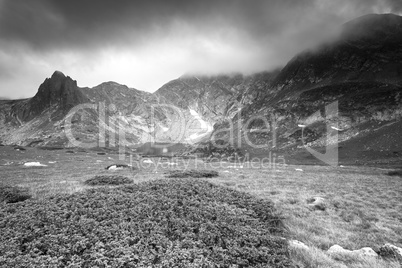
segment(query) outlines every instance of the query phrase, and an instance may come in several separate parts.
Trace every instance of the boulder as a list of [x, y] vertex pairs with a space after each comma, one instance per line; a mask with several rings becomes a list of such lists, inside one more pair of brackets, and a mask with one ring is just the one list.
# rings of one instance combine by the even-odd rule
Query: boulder
[[352, 251], [346, 250], [342, 247], [338, 245], [334, 245], [330, 247], [327, 252], [327, 253], [331, 255], [335, 254], [344, 253], [346, 252], [349, 253]]
[[130, 168], [130, 166], [125, 164], [113, 164], [108, 166], [104, 169], [109, 170], [115, 170], [119, 169]]
[[377, 258], [378, 256], [378, 255], [372, 248], [368, 247], [363, 247], [365, 248], [362, 248], [358, 250], [354, 250], [353, 252], [358, 254], [359, 255], [363, 257], [368, 257]]
[[330, 255], [335, 255], [340, 254], [344, 255], [357, 256], [363, 258], [376, 258], [379, 256], [378, 255], [373, 249], [369, 247], [365, 247], [358, 250], [348, 250], [338, 245], [333, 245], [335, 246], [330, 247], [327, 252]]
[[47, 165], [42, 164], [39, 162], [28, 162], [24, 163], [24, 166], [29, 167], [46, 167]]
[[153, 164], [153, 161], [150, 159], [145, 159], [141, 162], [148, 164]]
[[309, 249], [309, 247], [305, 244], [302, 242], [295, 240], [291, 240], [287, 243], [289, 243], [289, 248], [294, 249], [310, 250]]
[[320, 197], [313, 197], [306, 200], [310, 208], [314, 210], [318, 210], [325, 211], [327, 207], [326, 200], [324, 198]]

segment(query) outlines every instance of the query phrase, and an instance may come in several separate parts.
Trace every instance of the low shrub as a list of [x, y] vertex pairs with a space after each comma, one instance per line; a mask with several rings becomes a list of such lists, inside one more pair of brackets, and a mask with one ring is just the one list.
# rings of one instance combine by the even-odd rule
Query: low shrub
[[378, 252], [381, 257], [387, 260], [391, 260], [398, 261], [402, 266], [402, 257], [398, 251], [398, 248], [386, 245], [381, 247], [380, 246], [379, 252]]
[[116, 185], [129, 184], [133, 183], [133, 180], [128, 178], [129, 177], [114, 175], [98, 175], [93, 178], [86, 180], [85, 183], [87, 185], [93, 186], [106, 185]]
[[402, 177], [402, 170], [394, 170], [396, 171], [391, 171], [387, 173], [387, 175], [392, 176], [397, 176]]
[[287, 242], [279, 237], [283, 231], [280, 217], [276, 215], [272, 202], [257, 199], [253, 196], [199, 180], [183, 179], [172, 179], [149, 182], [114, 188], [95, 188], [84, 192], [15, 204], [13, 210], [0, 207], [0, 267], [194, 267], [294, 267], [288, 256]]
[[4, 185], [0, 185], [0, 202], [11, 203], [15, 203], [24, 201], [30, 198], [31, 198], [31, 196], [28, 189], [20, 187]]
[[49, 151], [53, 151], [66, 149], [64, 147], [60, 147], [44, 146], [40, 146], [42, 147], [38, 147], [38, 149]]
[[219, 175], [220, 174], [216, 171], [212, 170], [174, 170], [168, 172], [167, 175], [168, 178], [207, 178], [218, 177]]

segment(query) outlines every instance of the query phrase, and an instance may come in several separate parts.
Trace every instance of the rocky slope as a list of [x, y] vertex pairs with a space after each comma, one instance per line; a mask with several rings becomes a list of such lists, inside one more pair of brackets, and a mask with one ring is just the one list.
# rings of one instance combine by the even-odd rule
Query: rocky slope
[[[254, 143], [261, 144], [269, 144], [271, 148], [283, 152], [288, 149], [295, 150], [302, 145], [301, 140], [302, 131], [300, 126], [305, 126], [304, 131], [305, 142], [314, 147], [321, 147], [338, 141], [359, 140], [364, 136], [377, 130], [372, 126], [372, 122], [383, 124], [397, 124], [401, 119], [402, 105], [402, 16], [391, 15], [370, 15], [359, 18], [344, 25], [342, 33], [336, 42], [328, 43], [295, 56], [281, 71], [267, 90], [268, 94], [251, 104], [244, 107], [240, 115], [242, 126], [234, 131], [245, 140], [245, 136]], [[247, 120], [254, 116], [260, 116], [270, 122], [270, 135], [255, 133], [251, 133], [253, 129], [263, 128], [262, 120], [256, 123], [246, 124]], [[338, 105], [338, 112], [331, 116], [326, 116], [324, 108], [332, 103]], [[226, 140], [231, 139], [228, 133], [221, 133], [214, 138]], [[387, 140], [398, 146], [395, 151], [402, 150], [397, 140]], [[372, 149], [360, 144], [359, 150], [363, 151]], [[220, 131], [225, 125], [217, 127], [216, 132]], [[233, 121], [237, 122], [238, 115], [233, 117]], [[275, 140], [272, 138], [275, 127]], [[336, 140], [334, 134], [340, 135]], [[332, 140], [327, 135], [333, 136]], [[379, 147], [385, 147], [386, 143]]]
[[[112, 82], [107, 82], [93, 88], [79, 88], [76, 82], [57, 70], [51, 77], [45, 80], [34, 97], [30, 99], [13, 101], [5, 100], [0, 101], [0, 139], [5, 144], [15, 144], [35, 146], [76, 146], [80, 143], [84, 146], [92, 144], [99, 145], [117, 146], [121, 142], [127, 144], [135, 144], [148, 141], [155, 136], [150, 126], [151, 122], [151, 106], [158, 101], [152, 94], [140, 91]], [[157, 106], [154, 121], [158, 124], [164, 121], [164, 113]], [[68, 132], [74, 138], [69, 140]]]
[[[241, 107], [262, 96], [263, 89], [271, 83], [276, 73], [262, 73], [251, 76], [235, 75], [225, 75], [209, 77], [184, 76], [167, 84], [153, 94], [141, 91], [113, 82], [106, 82], [92, 88], [79, 88], [76, 81], [56, 70], [52, 77], [45, 80], [33, 98], [24, 100], [0, 100], [0, 125], [1, 123], [0, 140], [6, 144], [13, 144], [37, 146], [74, 146], [66, 135], [66, 122], [70, 122], [70, 131], [77, 141], [85, 145], [93, 143], [110, 145], [122, 143], [135, 146], [149, 142], [174, 143], [188, 143], [193, 144], [209, 137], [215, 123], [230, 117]], [[75, 110], [74, 115], [68, 115]]]
[[343, 26], [343, 30], [338, 40], [333, 43], [324, 44], [314, 49], [306, 51], [294, 57], [285, 67], [278, 76], [274, 83], [274, 87], [283, 94], [293, 95], [312, 88], [352, 81], [379, 82], [389, 84], [397, 84], [401, 82], [402, 76], [402, 66], [401, 62], [402, 54], [402, 20], [400, 16], [390, 14], [388, 15], [367, 15], [347, 23]]
[[247, 76], [239, 74], [212, 76], [202, 76], [186, 75], [175, 80], [169, 82], [156, 91], [155, 95], [180, 108], [185, 109], [193, 109], [198, 113], [207, 121], [214, 123], [220, 118], [232, 117], [237, 111], [245, 105], [250, 104], [261, 98], [264, 94], [265, 89], [269, 87], [279, 71], [265, 72]]

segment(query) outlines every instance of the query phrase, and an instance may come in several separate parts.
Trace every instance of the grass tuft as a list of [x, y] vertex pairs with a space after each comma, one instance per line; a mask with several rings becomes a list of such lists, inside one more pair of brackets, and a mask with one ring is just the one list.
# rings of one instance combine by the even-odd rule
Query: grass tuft
[[216, 171], [212, 170], [174, 170], [168, 172], [167, 175], [168, 178], [207, 178], [218, 177], [219, 175], [220, 174]]

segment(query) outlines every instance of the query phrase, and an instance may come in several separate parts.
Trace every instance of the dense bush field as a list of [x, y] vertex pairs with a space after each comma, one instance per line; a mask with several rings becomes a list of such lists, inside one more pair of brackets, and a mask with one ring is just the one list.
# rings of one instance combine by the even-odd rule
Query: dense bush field
[[91, 186], [104, 185], [116, 185], [129, 184], [133, 183], [133, 180], [123, 176], [113, 175], [98, 175], [93, 178], [86, 180], [84, 183]]
[[275, 214], [272, 203], [254, 198], [250, 195], [214, 185], [205, 181], [186, 179], [167, 179], [115, 188], [98, 188], [71, 195], [59, 196], [41, 200], [30, 200], [14, 204], [4, 204], [0, 206], [0, 267], [198, 267], [293, 267], [288, 257], [286, 241], [278, 237], [283, 229], [280, 218]]

